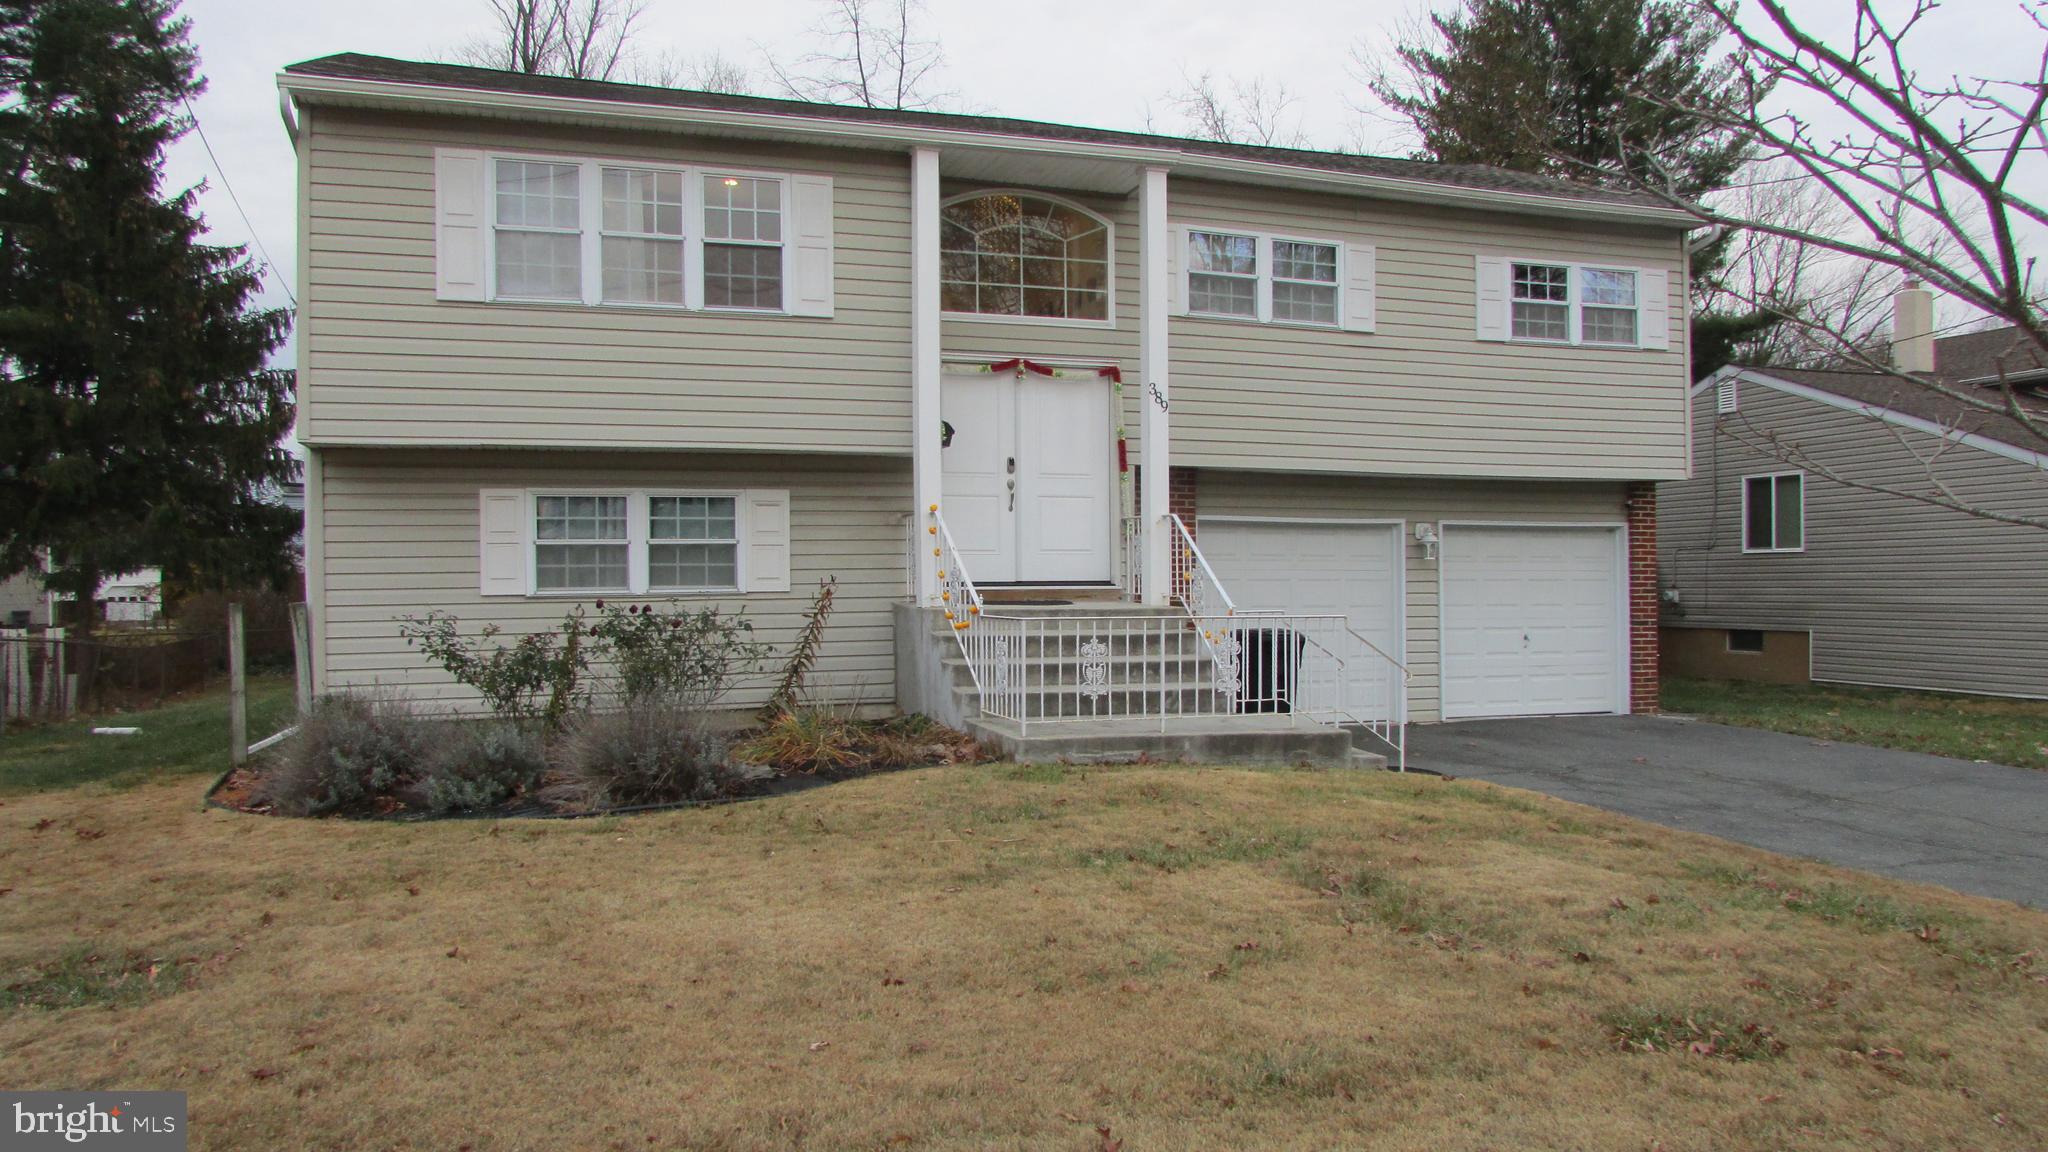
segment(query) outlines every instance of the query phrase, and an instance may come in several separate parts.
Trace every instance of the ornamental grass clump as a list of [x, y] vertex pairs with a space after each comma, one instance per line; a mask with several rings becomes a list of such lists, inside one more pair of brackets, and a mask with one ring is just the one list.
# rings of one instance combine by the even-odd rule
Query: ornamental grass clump
[[712, 732], [702, 713], [636, 702], [616, 711], [589, 713], [579, 719], [557, 746], [557, 766], [566, 778], [566, 798], [584, 807], [597, 809], [713, 799], [738, 793], [744, 786], [771, 775], [761, 769], [729, 763], [726, 742]]

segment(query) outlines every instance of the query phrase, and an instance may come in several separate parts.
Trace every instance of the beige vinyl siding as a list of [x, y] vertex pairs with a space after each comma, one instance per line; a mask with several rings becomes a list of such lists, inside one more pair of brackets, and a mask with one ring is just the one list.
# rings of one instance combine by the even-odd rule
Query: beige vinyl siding
[[[1646, 479], [1682, 477], [1686, 457], [1684, 281], [1681, 238], [1674, 231], [1598, 226], [1176, 179], [1168, 197], [1172, 224], [1374, 245], [1377, 253], [1377, 331], [1367, 333], [1176, 316], [1171, 336], [1174, 463], [1205, 467], [1304, 469], [1389, 474]], [[1668, 351], [1482, 342], [1476, 338], [1475, 257], [1482, 254], [1665, 270], [1669, 278]]]
[[[890, 605], [906, 595], [908, 464], [880, 458], [698, 454], [327, 449], [320, 452], [322, 487], [318, 523], [308, 527], [321, 540], [319, 580], [308, 583], [322, 590], [318, 676], [323, 691], [389, 686], [426, 699], [473, 705], [475, 700], [398, 638], [397, 617], [437, 609], [458, 615], [466, 632], [492, 622], [512, 634], [557, 626], [577, 598], [486, 598], [479, 595], [478, 490], [556, 485], [685, 488], [694, 486], [787, 488], [790, 492], [792, 587], [789, 593], [680, 597], [676, 601], [745, 611], [761, 639], [786, 652], [823, 577], [836, 576], [839, 589], [812, 685], [821, 699], [836, 703], [884, 705], [893, 699], [894, 655]], [[773, 661], [727, 704], [746, 707], [765, 699]]]
[[[1750, 555], [1742, 552], [1741, 483], [1744, 475], [1800, 470], [1755, 446], [1766, 431], [1794, 444], [1818, 463], [1845, 477], [1902, 488], [1928, 488], [1927, 474], [1886, 425], [1872, 418], [1746, 383], [1739, 390], [1739, 410], [1718, 433], [1713, 388], [1695, 399], [1697, 458], [1693, 480], [1659, 486], [1660, 579], [1681, 596], [1666, 624], [1728, 628], [1811, 630], [1812, 676], [1822, 680], [2048, 697], [2048, 530], [2010, 525], [1821, 479], [1809, 472], [1805, 481], [1805, 551]], [[2048, 472], [1960, 444], [1941, 454], [1937, 474], [1963, 501], [2016, 514], [2048, 519]], [[1924, 452], [1934, 445], [1931, 436], [1901, 428], [1896, 431]]]
[[1619, 484], [1367, 479], [1202, 469], [1197, 484], [1198, 519], [1215, 516], [1400, 521], [1405, 553], [1405, 595], [1406, 661], [1411, 671], [1409, 720], [1430, 723], [1441, 719], [1438, 559], [1426, 559], [1412, 532], [1414, 523], [1454, 521], [1620, 525], [1623, 521], [1624, 488]]
[[[907, 453], [909, 416], [909, 159], [888, 153], [754, 145], [738, 141], [523, 126], [485, 127], [475, 122], [322, 109], [308, 116], [306, 291], [300, 339], [308, 346], [303, 438], [317, 444], [649, 447]], [[831, 319], [680, 312], [653, 308], [441, 301], [434, 294], [433, 151], [439, 145], [649, 162], [714, 164], [832, 176], [835, 214], [835, 314]]]

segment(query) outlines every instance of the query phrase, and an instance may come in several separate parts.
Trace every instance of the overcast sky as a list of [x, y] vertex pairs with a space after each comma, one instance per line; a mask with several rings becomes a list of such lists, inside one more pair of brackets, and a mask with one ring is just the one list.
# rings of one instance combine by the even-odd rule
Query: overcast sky
[[[1352, 77], [1355, 46], [1381, 50], [1422, 6], [1422, 0], [1017, 0], [929, 0], [928, 25], [944, 45], [946, 64], [938, 86], [956, 93], [954, 103], [967, 110], [1095, 126], [1177, 132], [1183, 125], [1168, 96], [1188, 73], [1283, 79], [1298, 101], [1291, 110], [1314, 145], [1402, 154], [1412, 143], [1384, 118], [1361, 116], [1362, 86]], [[342, 51], [438, 60], [491, 27], [487, 0], [185, 0], [210, 87], [196, 105], [201, 123], [263, 246], [288, 282], [296, 269], [294, 162], [279, 115], [275, 75], [285, 64]], [[695, 55], [715, 49], [760, 71], [764, 50], [785, 58], [801, 54], [822, 12], [820, 0], [750, 0], [743, 4], [688, 0], [650, 0], [638, 45]], [[2042, 38], [2020, 19], [2019, 0], [1950, 0], [1917, 38], [1930, 68], [2007, 76], [2031, 74]], [[194, 134], [174, 148], [169, 174], [176, 187], [208, 181], [201, 205], [214, 240], [242, 245], [252, 238]], [[1845, 0], [1798, 0], [1800, 16], [1819, 20], [1848, 10]], [[284, 303], [273, 281], [266, 299]]]

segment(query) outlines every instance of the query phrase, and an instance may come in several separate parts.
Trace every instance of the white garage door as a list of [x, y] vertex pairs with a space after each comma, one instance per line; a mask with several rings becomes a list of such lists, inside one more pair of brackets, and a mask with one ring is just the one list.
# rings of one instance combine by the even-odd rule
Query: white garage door
[[1443, 527], [1440, 559], [1443, 714], [1448, 719], [1621, 711], [1620, 532], [1612, 529], [1449, 526]]
[[[1198, 545], [1240, 611], [1270, 610], [1302, 615], [1341, 615], [1348, 619], [1351, 628], [1389, 654], [1402, 656], [1399, 567], [1401, 532], [1399, 525], [1332, 525], [1203, 519], [1199, 523]], [[1386, 666], [1361, 669], [1349, 707], [1362, 719], [1382, 719], [1390, 695], [1380, 680], [1390, 673]]]

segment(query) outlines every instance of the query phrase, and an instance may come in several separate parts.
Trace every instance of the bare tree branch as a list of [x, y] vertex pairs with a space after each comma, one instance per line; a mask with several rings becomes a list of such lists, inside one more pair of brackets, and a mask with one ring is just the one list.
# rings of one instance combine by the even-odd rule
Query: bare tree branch
[[612, 80], [629, 58], [629, 43], [646, 8], [646, 0], [485, 0], [493, 16], [494, 32], [457, 50], [456, 58], [476, 66], [530, 74], [546, 74], [598, 80]]
[[1309, 142], [1298, 117], [1289, 123], [1287, 113], [1298, 101], [1284, 83], [1255, 79], [1248, 82], [1231, 77], [1221, 84], [1207, 71], [1192, 76], [1184, 72], [1182, 86], [1166, 96], [1187, 123], [1187, 134], [1199, 139], [1287, 148], [1305, 148]]
[[[1847, 42], [1832, 45], [1796, 21], [1786, 0], [1755, 0], [1738, 15], [1737, 0], [1691, 0], [1713, 19], [1735, 50], [1737, 98], [1680, 107], [1670, 95], [1646, 90], [1640, 95], [1742, 135], [1774, 172], [1801, 180], [1819, 200], [1820, 214], [1786, 216], [1765, 202], [1737, 197], [1700, 203], [1686, 196], [1651, 163], [1630, 166], [1640, 188], [1705, 222], [1744, 230], [1751, 249], [1798, 253], [1791, 285], [1766, 279], [1724, 287], [1732, 297], [1786, 317], [1791, 335], [1812, 351], [1827, 350], [1837, 365], [1891, 376], [1903, 387], [1934, 392], [1961, 410], [2003, 415], [2041, 445], [2048, 446], [2048, 419], [2000, 374], [2000, 385], [1988, 389], [1904, 371], [1874, 339], [1868, 309], [1859, 304], [1873, 278], [1842, 273], [1847, 261], [1914, 278], [2015, 330], [2015, 342], [2048, 364], [2048, 320], [2032, 257], [2021, 251], [2018, 225], [2048, 226], [2048, 203], [2039, 199], [2040, 180], [2023, 161], [2048, 141], [2048, 35], [2042, 35], [2038, 65], [2022, 78], [1941, 76], [1919, 65], [1915, 34], [1948, 17], [1936, 0], [1913, 0], [1901, 8], [1858, 0]], [[1844, 285], [1824, 307], [1786, 293], [1819, 266], [1832, 266]], [[2044, 0], [2024, 0], [2034, 31], [2048, 34]]]
[[769, 56], [768, 67], [773, 82], [792, 98], [809, 101], [894, 109], [928, 109], [949, 98], [951, 94], [932, 89], [944, 57], [938, 41], [925, 35], [919, 24], [924, 12], [922, 0], [821, 0], [828, 12], [813, 34], [819, 45], [788, 64]]

